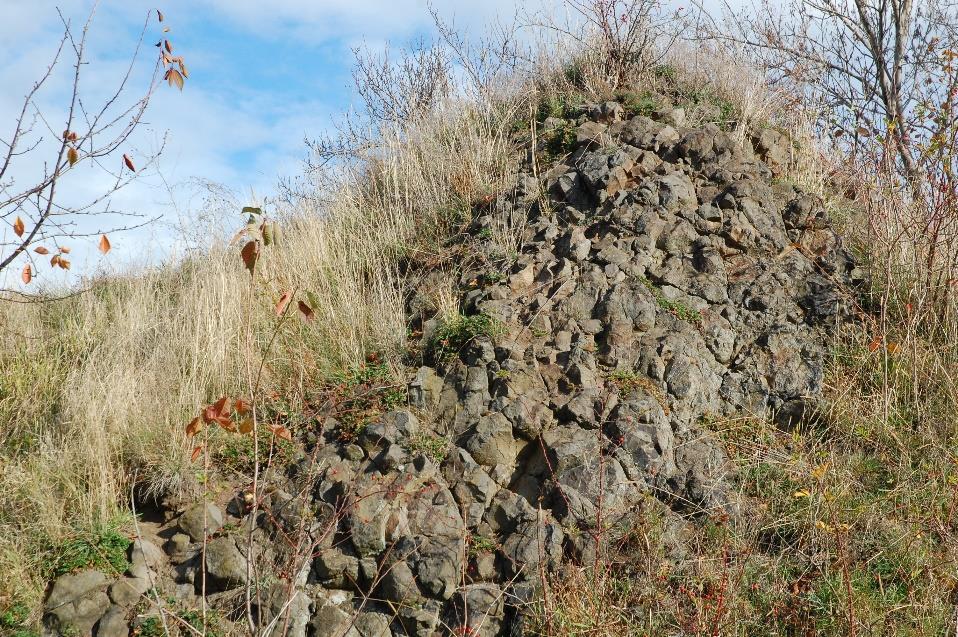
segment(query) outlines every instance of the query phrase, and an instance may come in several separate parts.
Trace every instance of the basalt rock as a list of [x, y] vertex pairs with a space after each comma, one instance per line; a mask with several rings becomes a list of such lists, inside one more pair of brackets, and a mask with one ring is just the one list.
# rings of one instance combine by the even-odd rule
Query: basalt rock
[[[225, 605], [246, 582], [250, 555], [259, 578], [270, 575], [296, 598], [269, 599], [257, 611], [267, 621], [284, 617], [293, 634], [371, 637], [522, 634], [524, 602], [533, 598], [540, 578], [567, 559], [591, 561], [605, 536], [631, 527], [630, 512], [650, 501], [675, 515], [665, 526], [677, 538], [685, 516], [737, 512], [724, 477], [728, 469], [722, 449], [699, 425], [704, 419], [745, 414], [772, 417], [785, 428], [822, 417], [816, 408], [829, 336], [839, 322], [853, 319], [849, 291], [861, 282], [855, 262], [829, 224], [818, 197], [771, 181], [788, 161], [789, 142], [779, 131], [761, 131], [743, 144], [714, 124], [690, 129], [682, 109], [665, 108], [654, 117], [628, 117], [621, 105], [611, 102], [583, 106], [576, 121], [546, 120], [542, 132], [575, 130], [571, 152], [549, 169], [520, 173], [513, 190], [481, 205], [470, 228], [469, 246], [480, 253], [457, 273], [461, 311], [498, 327], [466, 338], [454, 352], [434, 352], [432, 337], [441, 323], [416, 291], [409, 293], [410, 315], [419, 316], [424, 356], [408, 371], [409, 406], [373, 418], [347, 440], [336, 434], [338, 422], [330, 418], [289, 466], [261, 477], [265, 495], [255, 514], [239, 492], [225, 511], [208, 502], [190, 508], [164, 532], [166, 556], [150, 543], [139, 543], [134, 563], [157, 571], [159, 584], [193, 595], [202, 581]], [[45, 619], [50, 635], [71, 624], [88, 633], [112, 605], [127, 604], [146, 590], [140, 572], [119, 580], [88, 572], [55, 583]], [[502, 218], [522, 219], [517, 253], [505, 257], [490, 238]], [[119, 611], [111, 612], [103, 631], [118, 634]]]

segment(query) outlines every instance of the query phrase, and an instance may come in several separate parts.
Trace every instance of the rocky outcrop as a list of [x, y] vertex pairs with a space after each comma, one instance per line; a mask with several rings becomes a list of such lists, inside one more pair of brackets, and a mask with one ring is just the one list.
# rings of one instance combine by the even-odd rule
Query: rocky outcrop
[[[247, 571], [257, 571], [256, 618], [266, 624], [280, 617], [293, 635], [416, 636], [447, 634], [491, 637], [519, 630], [523, 602], [533, 598], [540, 578], [564, 560], [589, 560], [641, 500], [653, 497], [684, 516], [715, 509], [737, 514], [723, 482], [725, 456], [700, 425], [704, 419], [742, 414], [768, 415], [791, 427], [816, 410], [829, 331], [849, 314], [847, 290], [858, 283], [854, 261], [827, 223], [820, 199], [772, 177], [789, 155], [787, 138], [776, 131], [761, 132], [745, 147], [715, 125], [687, 128], [681, 109], [630, 119], [619, 104], [587, 105], [578, 120], [546, 122], [545, 131], [574, 127], [573, 148], [544, 174], [521, 173], [514, 189], [479, 210], [470, 233], [486, 257], [460, 272], [462, 314], [476, 318], [454, 335], [431, 316], [412, 317], [423, 333], [424, 364], [410, 372], [409, 407], [379, 416], [353, 438], [344, 440], [332, 418], [289, 466], [264, 478], [268, 493], [254, 511], [239, 497], [225, 515], [214, 504], [197, 504], [170, 523], [162, 583], [185, 600], [204, 591], [225, 597], [249, 584]], [[115, 633], [112, 607], [143, 594], [141, 581], [110, 585], [104, 575], [81, 574], [56, 582], [48, 602], [47, 625], [53, 635], [66, 625]], [[518, 239], [519, 252], [505, 259], [487, 238], [502, 218], [526, 218]], [[429, 306], [412, 295], [411, 308]]]

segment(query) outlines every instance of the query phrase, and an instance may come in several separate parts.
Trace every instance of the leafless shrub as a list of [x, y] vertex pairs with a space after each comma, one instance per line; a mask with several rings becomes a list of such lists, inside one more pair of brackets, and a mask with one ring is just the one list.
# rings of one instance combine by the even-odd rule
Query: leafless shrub
[[853, 153], [862, 141], [877, 134], [895, 154], [909, 177], [915, 178], [920, 151], [915, 142], [938, 137], [954, 123], [954, 113], [935, 112], [953, 99], [958, 77], [951, 62], [958, 39], [958, 11], [953, 4], [926, 0], [893, 0], [889, 2], [863, 2], [847, 0], [792, 0], [782, 3], [763, 0], [745, 9], [734, 11], [726, 4], [726, 20], [720, 24], [711, 19], [706, 26], [707, 36], [742, 43], [767, 68], [773, 83], [786, 83], [822, 108], [821, 126], [824, 133], [844, 137]]
[[[121, 150], [139, 126], [155, 91], [163, 80], [181, 89], [188, 74], [182, 58], [172, 54], [172, 45], [165, 39], [158, 44], [159, 54], [145, 90], [130, 99], [131, 87], [149, 24], [154, 15], [162, 22], [162, 13], [149, 13], [124, 73], [115, 87], [100, 99], [91, 98], [84, 82], [86, 68], [94, 62], [88, 57], [88, 40], [96, 9], [96, 3], [79, 29], [61, 13], [62, 36], [52, 61], [24, 98], [10, 135], [0, 139], [0, 219], [13, 233], [0, 235], [0, 272], [19, 261], [24, 261], [21, 276], [24, 284], [29, 284], [37, 270], [37, 256], [53, 255], [50, 266], [69, 270], [69, 246], [63, 245], [65, 240], [100, 235], [100, 250], [105, 253], [111, 248], [106, 233], [139, 227], [150, 220], [140, 213], [113, 209], [110, 198], [137, 177], [138, 172], [154, 165], [163, 147], [139, 157], [136, 162]], [[111, 181], [104, 189], [84, 201], [64, 201], [62, 182], [75, 171], [87, 167], [105, 174]], [[54, 120], [54, 112], [46, 110], [39, 100], [43, 89], [55, 80], [55, 72], [69, 58], [72, 66], [62, 132]], [[22, 183], [22, 176], [29, 172], [37, 173]]]

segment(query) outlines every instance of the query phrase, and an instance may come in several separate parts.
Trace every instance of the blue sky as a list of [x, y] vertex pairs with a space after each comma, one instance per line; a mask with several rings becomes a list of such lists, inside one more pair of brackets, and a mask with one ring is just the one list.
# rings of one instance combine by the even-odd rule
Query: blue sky
[[[304, 139], [323, 133], [353, 100], [351, 78], [352, 48], [365, 45], [377, 51], [434, 34], [425, 0], [160, 0], [99, 0], [91, 34], [90, 66], [84, 69], [85, 89], [91, 102], [121, 77], [146, 15], [159, 7], [167, 18], [161, 26], [153, 16], [146, 37], [150, 45], [162, 36], [161, 28], [168, 25], [176, 53], [184, 56], [191, 74], [182, 93], [164, 86], [153, 99], [145, 124], [122, 150], [137, 158], [147, 155], [166, 135], [167, 143], [156, 172], [146, 175], [113, 198], [114, 208], [164, 217], [162, 223], [112, 238], [114, 249], [104, 260], [92, 248], [96, 240], [74, 241], [76, 271], [87, 273], [131, 263], [148, 264], [170, 255], [176, 219], [196, 220], [203, 205], [203, 190], [196, 187], [196, 179], [209, 180], [232, 190], [245, 204], [251, 191], [262, 197], [272, 193], [279, 178], [299, 174], [305, 154]], [[0, 139], [9, 138], [9, 124], [23, 96], [48, 63], [62, 29], [57, 8], [69, 19], [81, 23], [89, 13], [94, 0], [0, 0]], [[475, 36], [496, 20], [512, 22], [518, 3], [510, 0], [433, 0], [432, 6], [468, 36]], [[92, 171], [80, 171], [63, 185], [64, 198], [81, 200], [105, 187], [110, 176]], [[65, 64], [38, 101], [55, 122], [61, 117], [69, 69]], [[21, 160], [17, 175], [25, 184], [45, 159], [41, 153]], [[530, 0], [522, 5], [529, 10], [556, 10], [562, 0]], [[148, 45], [140, 71], [150, 69], [157, 50]], [[147, 83], [142, 72], [135, 84], [142, 89]], [[0, 243], [6, 230], [0, 222]]]
[[[167, 143], [156, 172], [147, 175], [113, 197], [114, 208], [164, 217], [161, 223], [111, 238], [115, 248], [105, 260], [93, 251], [94, 240], [74, 240], [74, 270], [86, 273], [128, 262], [150, 263], [167, 255], [173, 243], [171, 225], [179, 218], [193, 218], [203, 205], [203, 190], [196, 187], [196, 178], [216, 182], [248, 199], [251, 190], [260, 196], [271, 194], [279, 178], [299, 174], [305, 153], [304, 139], [320, 135], [353, 100], [350, 72], [353, 46], [401, 46], [415, 38], [433, 34], [425, 0], [167, 0], [158, 5], [144, 0], [100, 0], [90, 35], [90, 66], [84, 69], [85, 89], [91, 102], [120, 78], [147, 14], [158, 7], [165, 15], [163, 26], [153, 16], [146, 37], [150, 45], [162, 36], [161, 27], [168, 26], [176, 54], [183, 54], [191, 74], [182, 93], [164, 86], [153, 99], [144, 125], [122, 150], [138, 158], [150, 153], [166, 135]], [[0, 138], [9, 138], [11, 121], [29, 87], [49, 62], [62, 29], [57, 9], [75, 23], [83, 22], [94, 3], [90, 0], [0, 0]], [[512, 19], [516, 3], [503, 0], [464, 2], [437, 0], [432, 5], [470, 34], [499, 18]], [[64, 64], [38, 101], [54, 122], [60, 119], [70, 69]], [[110, 176], [89, 170], [64, 184], [64, 200], [81, 199], [106, 185]], [[15, 175], [25, 184], [41, 165], [46, 155], [38, 152], [21, 160]], [[157, 49], [148, 45], [135, 85], [143, 89]]]

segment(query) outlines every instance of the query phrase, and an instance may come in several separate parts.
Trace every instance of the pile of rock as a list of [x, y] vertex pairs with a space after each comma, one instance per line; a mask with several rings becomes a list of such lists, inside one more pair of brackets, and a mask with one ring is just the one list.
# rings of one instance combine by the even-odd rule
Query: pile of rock
[[[683, 514], [729, 506], [722, 480], [725, 456], [698, 425], [701, 419], [739, 414], [771, 415], [787, 425], [807, 416], [819, 392], [829, 331], [848, 314], [846, 290], [857, 283], [854, 262], [826, 221], [822, 201], [772, 177], [791, 153], [788, 138], [769, 129], [744, 146], [714, 125], [686, 127], [681, 109], [630, 118], [617, 102], [585, 106], [578, 120], [546, 120], [544, 133], [575, 126], [575, 148], [540, 178], [520, 173], [515, 191], [494, 201], [475, 221], [473, 235], [480, 238], [503, 217], [524, 216], [520, 249], [503, 277], [479, 269], [461, 273], [462, 310], [502, 326], [497, 335], [468, 334], [458, 349], [411, 373], [409, 408], [384, 415], [349, 443], [333, 436], [334, 423], [282, 474], [272, 475], [269, 495], [255, 518], [241, 499], [232, 504], [230, 533], [219, 508], [203, 503], [181, 515], [166, 543], [160, 580], [185, 600], [206, 590], [233, 604], [225, 614], [241, 621], [236, 592], [246, 586], [251, 537], [259, 574], [267, 573], [254, 610], [262, 626], [281, 616], [287, 634], [300, 637], [455, 634], [482, 637], [521, 632], [523, 614], [543, 576], [565, 559], [588, 560], [615, 526], [628, 526], [630, 509], [652, 495]], [[142, 572], [130, 571], [129, 596], [99, 573], [82, 573], [57, 580], [50, 595], [46, 625], [53, 634], [73, 625], [82, 634], [119, 635], [130, 597], [144, 593]], [[428, 347], [438, 323], [426, 320], [423, 338]]]

